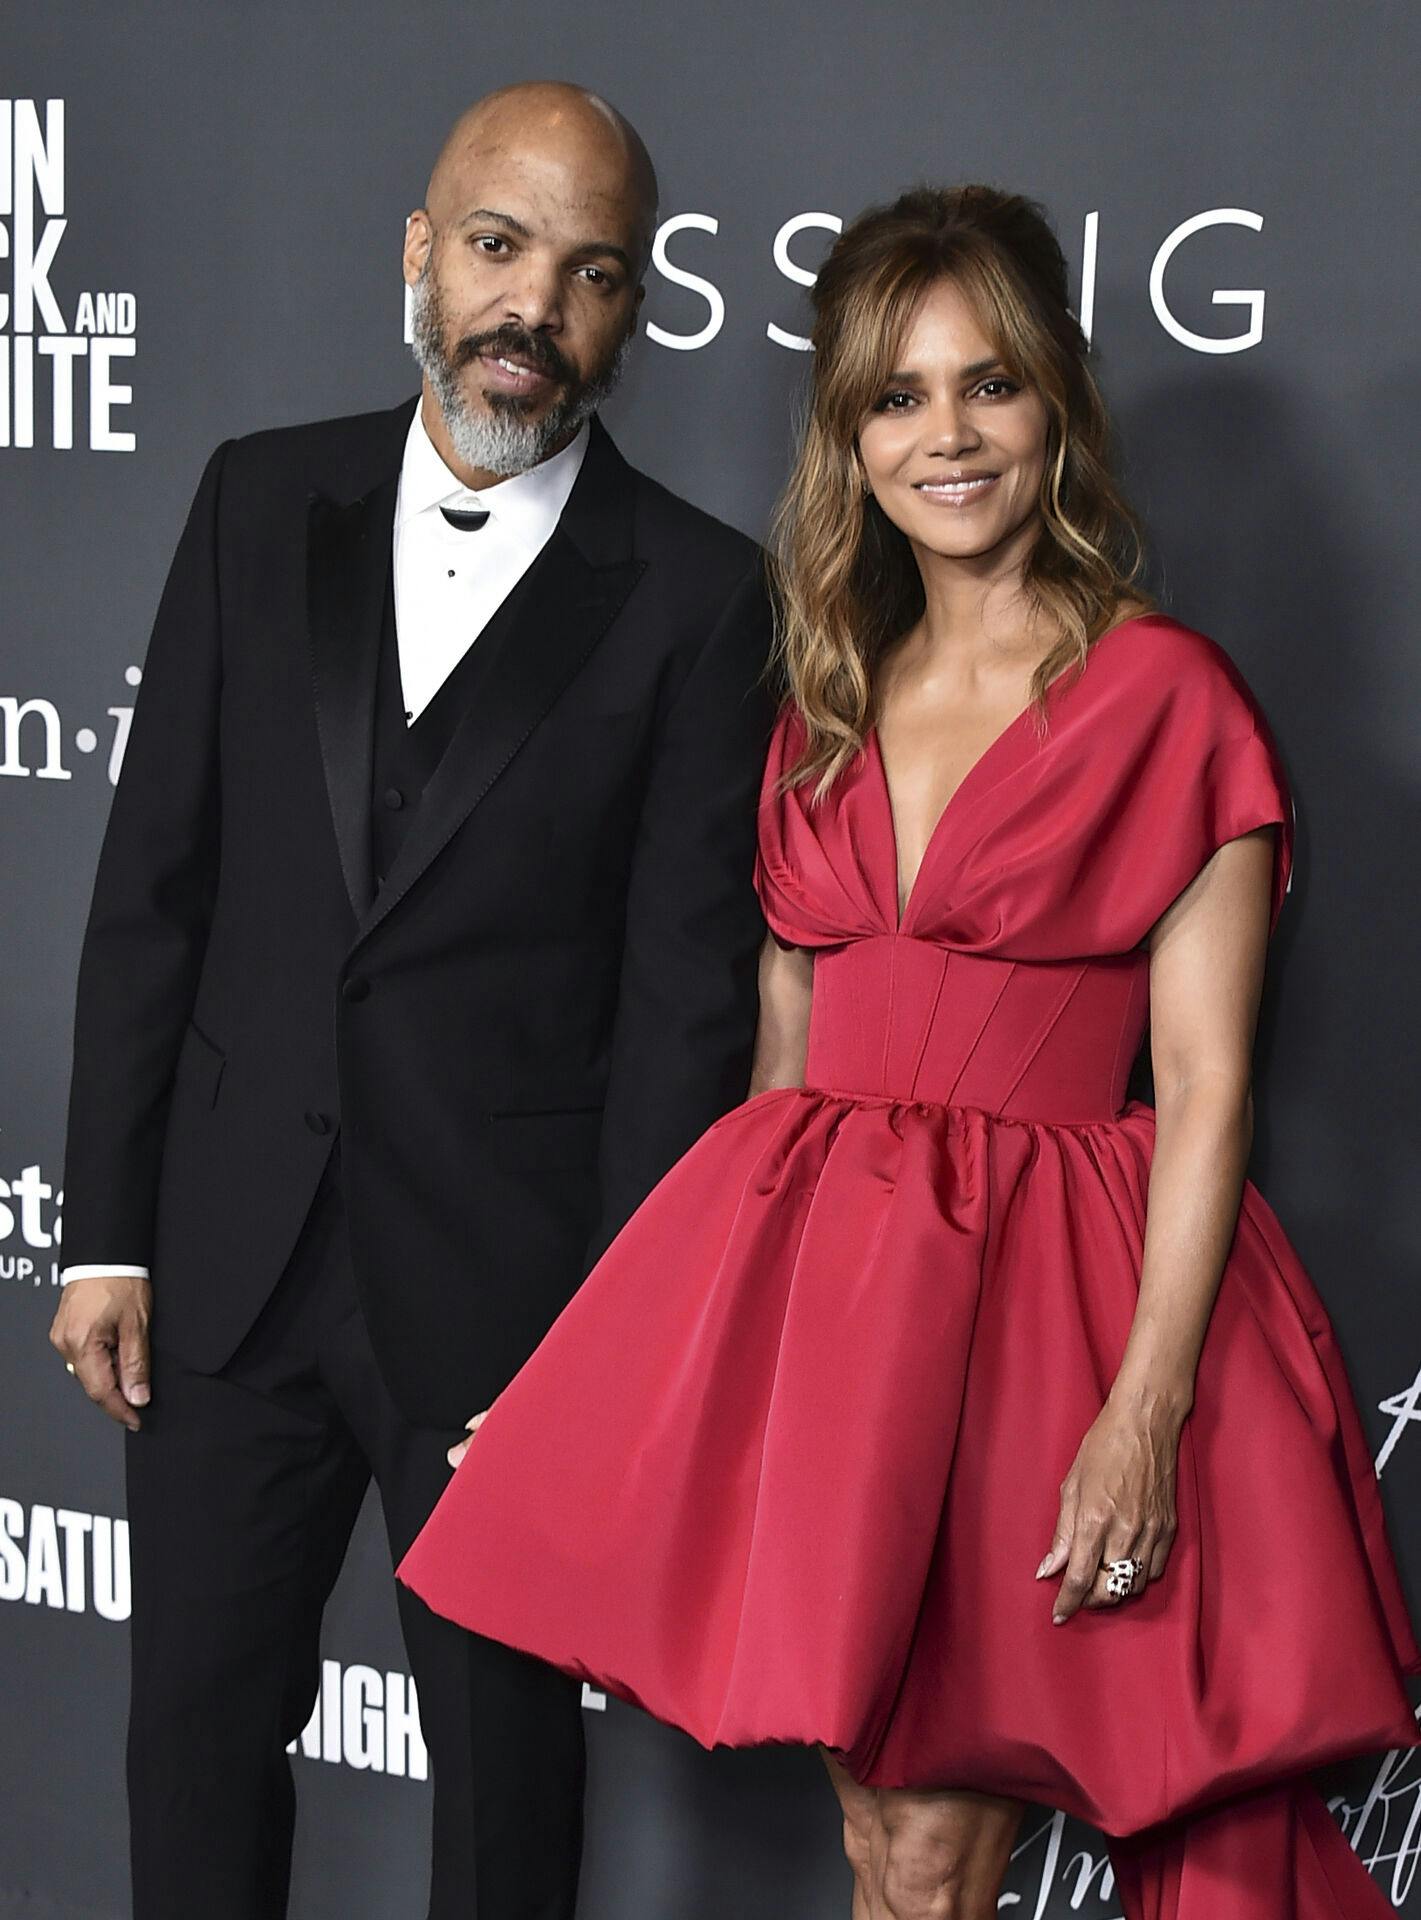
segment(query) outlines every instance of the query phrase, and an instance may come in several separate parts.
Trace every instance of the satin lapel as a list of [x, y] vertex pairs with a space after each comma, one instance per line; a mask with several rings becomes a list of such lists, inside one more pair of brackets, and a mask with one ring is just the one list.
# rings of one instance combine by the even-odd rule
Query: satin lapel
[[308, 616], [316, 719], [334, 828], [344, 877], [357, 921], [366, 915], [375, 892], [370, 843], [370, 802], [377, 665], [390, 574], [394, 508], [398, 483], [398, 473], [349, 506], [321, 496], [312, 502], [308, 519]]
[[645, 564], [627, 557], [599, 566], [586, 558], [575, 535], [583, 517], [574, 514], [570, 511], [517, 591], [517, 603], [494, 644], [496, 650], [434, 776], [426, 787], [419, 811], [360, 931], [362, 939], [389, 913], [469, 817], [592, 652], [622, 608]]

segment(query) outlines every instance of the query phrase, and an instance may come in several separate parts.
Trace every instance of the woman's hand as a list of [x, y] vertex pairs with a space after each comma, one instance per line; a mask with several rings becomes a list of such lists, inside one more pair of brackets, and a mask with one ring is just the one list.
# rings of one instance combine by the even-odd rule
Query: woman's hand
[[1133, 1558], [1143, 1564], [1130, 1598], [1137, 1598], [1150, 1581], [1163, 1575], [1176, 1532], [1176, 1470], [1179, 1438], [1184, 1416], [1176, 1401], [1158, 1398], [1119, 1407], [1111, 1398], [1088, 1431], [1061, 1488], [1059, 1516], [1050, 1548], [1035, 1574], [1042, 1580], [1064, 1573], [1053, 1610], [1053, 1624], [1061, 1625], [1082, 1608], [1112, 1607], [1122, 1603], [1106, 1592], [1106, 1563]]
[[467, 1452], [472, 1440], [490, 1409], [485, 1409], [472, 1417], [465, 1425], [470, 1438], [456, 1444], [449, 1449], [446, 1456], [452, 1468], [457, 1468]]

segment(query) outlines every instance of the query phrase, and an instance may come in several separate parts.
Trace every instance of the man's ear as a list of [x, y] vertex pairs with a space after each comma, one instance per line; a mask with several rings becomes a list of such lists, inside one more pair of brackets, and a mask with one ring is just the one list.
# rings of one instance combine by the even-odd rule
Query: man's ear
[[402, 258], [403, 277], [407, 285], [413, 286], [418, 280], [427, 260], [433, 244], [433, 226], [426, 208], [417, 208], [407, 218]]

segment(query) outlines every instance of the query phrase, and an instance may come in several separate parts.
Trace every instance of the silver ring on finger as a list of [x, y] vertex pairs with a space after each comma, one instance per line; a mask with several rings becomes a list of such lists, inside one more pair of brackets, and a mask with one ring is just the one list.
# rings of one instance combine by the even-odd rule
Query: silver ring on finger
[[1140, 1558], [1121, 1558], [1104, 1563], [1103, 1570], [1107, 1574], [1106, 1585], [1107, 1594], [1114, 1599], [1127, 1599], [1132, 1596], [1143, 1574], [1144, 1564]]

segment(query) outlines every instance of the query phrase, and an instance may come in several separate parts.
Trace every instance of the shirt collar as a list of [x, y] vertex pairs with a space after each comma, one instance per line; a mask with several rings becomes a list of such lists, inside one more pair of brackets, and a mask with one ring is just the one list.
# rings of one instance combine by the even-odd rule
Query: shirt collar
[[400, 476], [397, 516], [400, 523], [442, 505], [489, 510], [493, 522], [530, 548], [540, 549], [556, 526], [581, 468], [590, 438], [590, 426], [585, 423], [567, 447], [538, 465], [476, 493], [465, 486], [444, 462], [423, 424], [421, 404], [416, 404], [406, 440]]

